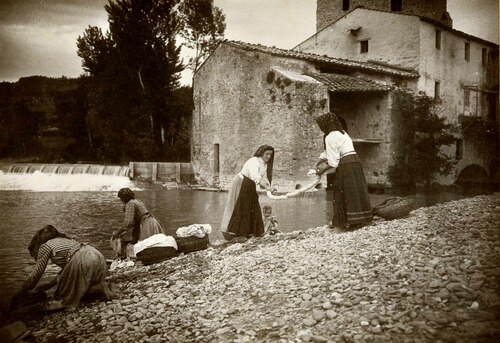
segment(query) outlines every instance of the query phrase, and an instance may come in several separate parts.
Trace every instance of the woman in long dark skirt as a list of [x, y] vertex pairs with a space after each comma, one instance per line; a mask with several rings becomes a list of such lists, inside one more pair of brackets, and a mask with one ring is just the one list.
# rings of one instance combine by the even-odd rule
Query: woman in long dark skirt
[[258, 148], [253, 157], [246, 161], [240, 173], [235, 176], [229, 187], [228, 198], [226, 204], [221, 226], [221, 230], [225, 238], [229, 240], [235, 237], [240, 237], [261, 236], [264, 234], [264, 227], [260, 205], [258, 199], [257, 186], [259, 185], [272, 193], [275, 189], [271, 187], [272, 175], [272, 170], [274, 158], [274, 147], [267, 145], [263, 145]]
[[370, 201], [361, 162], [355, 151], [351, 138], [343, 128], [336, 114], [329, 112], [317, 118], [318, 125], [325, 135], [325, 151], [321, 154], [320, 159], [324, 160], [327, 164], [322, 168], [315, 169], [319, 176], [327, 170], [332, 169], [335, 173], [333, 185], [333, 202], [334, 216], [332, 222], [332, 226], [341, 229], [345, 229], [362, 226], [370, 223], [373, 219], [372, 207]]

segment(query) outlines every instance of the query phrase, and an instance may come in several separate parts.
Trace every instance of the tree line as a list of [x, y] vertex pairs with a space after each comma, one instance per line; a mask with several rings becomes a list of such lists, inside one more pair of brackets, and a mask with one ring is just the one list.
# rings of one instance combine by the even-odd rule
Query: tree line
[[[81, 59], [84, 74], [80, 77], [78, 87], [72, 90], [58, 93], [54, 97], [59, 134], [71, 137], [74, 141], [65, 150], [65, 159], [80, 159], [114, 163], [121, 163], [129, 161], [188, 161], [190, 153], [189, 143], [191, 114], [193, 109], [192, 88], [180, 85], [180, 73], [187, 68], [195, 71], [223, 38], [225, 29], [225, 17], [221, 10], [214, 5], [212, 0], [109, 0], [103, 9], [107, 12], [109, 28], [104, 32], [100, 27], [90, 26], [76, 39], [77, 53]], [[0, 110], [0, 121], [11, 131], [0, 136], [0, 155], [40, 153], [37, 149], [43, 119], [21, 99]], [[182, 47], [192, 49], [192, 56], [185, 64], [180, 55]]]

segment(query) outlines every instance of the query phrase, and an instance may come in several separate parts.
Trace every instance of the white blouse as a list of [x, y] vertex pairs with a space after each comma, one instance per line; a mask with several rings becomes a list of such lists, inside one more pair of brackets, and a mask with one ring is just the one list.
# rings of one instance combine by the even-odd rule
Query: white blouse
[[323, 159], [327, 159], [328, 164], [332, 167], [337, 168], [341, 157], [356, 153], [355, 152], [354, 147], [352, 141], [350, 137], [347, 133], [342, 134], [340, 131], [332, 131], [325, 137], [326, 150], [321, 154], [319, 158]]
[[240, 173], [245, 176], [249, 178], [258, 185], [263, 178], [269, 183], [267, 176], [267, 165], [261, 157], [256, 157], [254, 156], [245, 162]]

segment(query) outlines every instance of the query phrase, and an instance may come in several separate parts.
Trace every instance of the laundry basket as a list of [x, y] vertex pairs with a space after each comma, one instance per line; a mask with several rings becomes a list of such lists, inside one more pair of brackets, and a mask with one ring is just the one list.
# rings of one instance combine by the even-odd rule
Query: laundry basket
[[178, 252], [175, 248], [171, 247], [150, 247], [141, 251], [136, 254], [138, 260], [142, 262], [145, 265], [147, 265], [160, 262], [176, 256]]
[[209, 242], [209, 238], [206, 233], [205, 236], [201, 238], [195, 236], [181, 237], [176, 236], [175, 239], [177, 243], [179, 253], [180, 251], [185, 253], [197, 251], [207, 249]]
[[405, 217], [409, 214], [412, 209], [413, 203], [413, 198], [409, 197], [392, 197], [387, 199], [383, 202], [377, 205], [373, 209], [375, 214], [387, 220], [397, 219]]

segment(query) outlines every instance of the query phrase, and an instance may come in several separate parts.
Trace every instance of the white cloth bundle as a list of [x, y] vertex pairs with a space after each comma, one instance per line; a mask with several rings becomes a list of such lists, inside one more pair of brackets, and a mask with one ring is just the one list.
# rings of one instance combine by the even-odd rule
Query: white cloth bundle
[[316, 173], [312, 173], [311, 175], [307, 174], [310, 176], [314, 176], [314, 180], [304, 187], [288, 193], [284, 195], [274, 195], [269, 191], [266, 193], [269, 198], [275, 200], [281, 200], [298, 195], [307, 191], [311, 189], [317, 185], [321, 180], [321, 175], [317, 175]]
[[121, 244], [121, 239], [118, 237], [111, 237], [110, 242], [110, 244], [113, 250], [117, 255], [121, 254], [122, 247]]
[[117, 259], [112, 262], [109, 269], [110, 271], [114, 271], [115, 269], [122, 268], [132, 267], [136, 264], [132, 261], [128, 260], [123, 260]]
[[199, 238], [203, 238], [206, 234], [210, 234], [212, 232], [212, 228], [210, 224], [193, 224], [186, 227], [181, 227], [177, 229], [176, 234], [179, 237], [186, 237], [195, 236]]
[[292, 192], [287, 193], [286, 196], [288, 197], [292, 197], [305, 192], [311, 189], [317, 185], [321, 180], [321, 175], [314, 175], [314, 174], [311, 176], [315, 176], [315, 179], [310, 183], [304, 187], [296, 190]]
[[284, 195], [274, 195], [269, 191], [267, 191], [266, 194], [270, 199], [275, 200], [281, 200], [286, 199], [288, 198], [286, 194]]
[[178, 250], [177, 244], [175, 240], [172, 236], [167, 236], [164, 234], [156, 234], [138, 242], [134, 246], [134, 251], [135, 255], [136, 255], [143, 250], [147, 248], [154, 247], [172, 247]]

